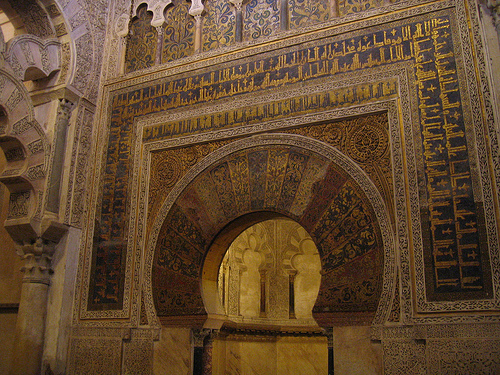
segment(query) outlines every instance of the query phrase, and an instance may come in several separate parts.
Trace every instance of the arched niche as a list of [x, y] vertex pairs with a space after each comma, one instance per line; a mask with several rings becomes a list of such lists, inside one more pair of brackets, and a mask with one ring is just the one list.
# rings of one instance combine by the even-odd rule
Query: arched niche
[[[239, 323], [257, 325], [316, 326], [312, 315], [312, 310], [318, 295], [321, 279], [321, 262], [316, 245], [305, 229], [293, 220], [281, 217], [259, 222], [243, 231], [229, 246], [218, 272], [218, 297], [223, 306], [225, 315], [228, 321]], [[204, 300], [210, 300], [217, 296], [204, 296]]]
[[387, 314], [394, 273], [394, 240], [386, 207], [374, 185], [353, 161], [332, 147], [300, 136], [278, 134], [258, 136], [235, 142], [218, 150], [190, 170], [166, 198], [154, 225], [158, 229], [154, 230], [150, 239], [148, 262], [150, 274], [146, 274], [145, 295], [153, 300], [156, 315], [162, 321], [203, 321], [209, 316], [217, 316], [223, 313], [219, 299], [209, 297], [216, 293], [218, 270], [224, 255], [230, 244], [243, 230], [260, 221], [278, 217], [289, 217], [304, 227], [317, 245], [321, 260], [323, 276], [318, 297], [312, 313], [321, 325], [335, 325], [337, 320], [358, 315], [357, 321], [382, 322]]
[[147, 4], [143, 3], [137, 8], [135, 15], [130, 22], [125, 57], [125, 72], [128, 73], [147, 68], [152, 67], [155, 63], [157, 48], [158, 30], [150, 24], [153, 18], [153, 13], [148, 10]]
[[33, 241], [39, 236], [41, 215], [41, 201], [43, 197], [47, 167], [49, 145], [43, 129], [35, 119], [33, 104], [30, 99], [28, 91], [22, 83], [7, 70], [0, 69], [0, 147], [5, 156], [5, 160], [0, 171], [0, 182], [6, 186], [10, 194], [7, 219], [4, 225], [15, 242], [19, 244], [26, 242]]

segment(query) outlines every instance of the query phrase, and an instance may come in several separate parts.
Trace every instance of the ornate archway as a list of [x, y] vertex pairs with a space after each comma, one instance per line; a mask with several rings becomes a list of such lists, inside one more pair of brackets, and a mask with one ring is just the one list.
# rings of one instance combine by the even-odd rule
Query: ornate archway
[[230, 243], [245, 229], [257, 222], [277, 216], [289, 217], [304, 227], [318, 246], [323, 270], [323, 277], [318, 298], [313, 311], [316, 319], [329, 325], [348, 314], [369, 323], [373, 321], [378, 309], [377, 321], [383, 321], [388, 306], [379, 306], [379, 300], [388, 301], [387, 295], [381, 299], [382, 294], [389, 293], [392, 283], [394, 244], [387, 210], [378, 192], [368, 178], [352, 160], [328, 145], [299, 136], [277, 134], [258, 136], [235, 142], [218, 150], [196, 165], [179, 182], [165, 200], [154, 225], [159, 230], [153, 231], [149, 244], [148, 262], [151, 266], [145, 291], [153, 300], [157, 316], [164, 320], [181, 317], [205, 319], [206, 314], [218, 314], [217, 299], [206, 298], [216, 291], [219, 265]]

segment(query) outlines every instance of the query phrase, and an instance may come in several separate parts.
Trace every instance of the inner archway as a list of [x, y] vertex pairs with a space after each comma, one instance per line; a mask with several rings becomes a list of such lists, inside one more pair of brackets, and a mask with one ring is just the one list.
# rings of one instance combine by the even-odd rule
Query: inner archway
[[[247, 229], [266, 220], [280, 218], [290, 219], [299, 224], [308, 232], [316, 245], [321, 262], [321, 282], [312, 315], [317, 325], [295, 327], [299, 335], [315, 333], [320, 327], [330, 329], [354, 324], [369, 327], [375, 320], [382, 321], [387, 311], [387, 294], [391, 287], [391, 279], [383, 280], [384, 266], [392, 271], [394, 245], [387, 209], [374, 185], [352, 160], [332, 147], [296, 136], [279, 134], [256, 136], [250, 140], [236, 141], [215, 151], [193, 167], [176, 183], [158, 211], [150, 241], [152, 252], [147, 262], [151, 265], [151, 282], [146, 284], [146, 295], [151, 295], [157, 317], [163, 327], [191, 327], [201, 333], [212, 330], [232, 338], [239, 333], [263, 330], [227, 318], [224, 305], [219, 297], [219, 270], [225, 255], [232, 242]], [[183, 159], [178, 149], [160, 151], [152, 157], [152, 173], [156, 173], [156, 165], [182, 165], [192, 159]], [[197, 351], [210, 350], [211, 340], [202, 335], [195, 345]], [[281, 327], [274, 326], [277, 337], [282, 337]], [[226, 340], [218, 343], [235, 350]], [[230, 358], [227, 351], [220, 358]]]
[[[302, 138], [287, 136], [290, 143], [296, 142], [298, 146], [278, 144], [283, 142], [284, 136], [263, 138], [261, 145], [249, 147], [248, 142], [241, 142], [244, 148], [234, 151], [237, 142], [227, 148], [233, 152], [223, 154], [199, 171], [193, 169], [189, 174], [193, 177], [180, 189], [178, 195], [168, 197], [159, 218], [163, 217], [156, 236], [151, 239], [156, 244], [152, 261], [152, 293], [157, 315], [162, 322], [185, 321], [203, 323], [208, 318], [225, 316], [225, 312], [218, 297], [218, 271], [224, 256], [232, 241], [247, 228], [266, 219], [286, 217], [300, 224], [309, 234], [318, 248], [323, 276], [313, 315], [320, 326], [334, 326], [348, 319], [370, 324], [375, 317], [383, 287], [384, 241], [391, 241], [387, 234], [388, 223], [385, 209], [373, 187], [352, 163], [341, 154], [330, 148], [323, 151], [327, 157], [317, 152], [323, 148], [321, 144], [302, 144]], [[167, 155], [171, 164], [178, 152], [174, 150]]]
[[275, 218], [255, 224], [243, 231], [231, 244], [221, 264], [218, 274], [218, 297], [228, 320], [241, 323], [287, 325], [315, 325], [312, 312], [320, 287], [321, 277], [321, 262], [317, 248], [309, 234], [301, 225], [290, 219], [284, 218]]

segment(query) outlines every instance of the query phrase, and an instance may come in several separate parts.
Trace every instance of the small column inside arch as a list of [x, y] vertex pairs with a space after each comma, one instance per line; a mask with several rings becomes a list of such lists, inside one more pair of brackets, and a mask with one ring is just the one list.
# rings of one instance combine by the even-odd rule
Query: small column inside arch
[[59, 99], [55, 128], [54, 141], [54, 155], [52, 161], [52, 167], [47, 186], [47, 210], [57, 216], [59, 212], [62, 179], [67, 139], [67, 131], [70, 124], [70, 120], [71, 112], [74, 106], [73, 103], [65, 99]]
[[296, 319], [295, 308], [295, 278], [297, 274], [297, 270], [291, 270], [289, 274], [289, 318], [292, 319]]
[[284, 31], [289, 29], [289, 9], [288, 0], [281, 0], [280, 7], [280, 17], [281, 15], [280, 22], [280, 28], [283, 32]]
[[241, 42], [243, 38], [242, 39], [243, 31], [243, 23], [242, 4], [243, 0], [229, 0], [235, 7], [236, 12], [235, 17], [236, 20], [235, 25], [235, 41], [237, 42]]
[[237, 296], [236, 301], [237, 299], [236, 313], [237, 317], [242, 315], [241, 311], [242, 311], [241, 297], [242, 299], [241, 290], [242, 285], [241, 281], [243, 272], [247, 271], [247, 267], [243, 265], [241, 265], [238, 271], [237, 285], [238, 285], [237, 291]]
[[339, 13], [339, 3], [338, 5], [339, 0], [330, 0], [330, 16], [333, 18], [338, 18], [340, 14]]
[[260, 315], [258, 315], [262, 318], [266, 318], [267, 316], [266, 300], [267, 298], [266, 292], [267, 278], [267, 272], [264, 268], [259, 270], [260, 276]]
[[204, 7], [201, 0], [192, 0], [192, 5], [189, 10], [189, 14], [195, 19], [195, 28], [194, 53], [198, 53], [201, 51], [202, 29], [202, 15], [204, 11]]
[[164, 29], [163, 25], [156, 27], [157, 35], [157, 42], [156, 53], [155, 64], [160, 66], [161, 62], [161, 61], [163, 46]]

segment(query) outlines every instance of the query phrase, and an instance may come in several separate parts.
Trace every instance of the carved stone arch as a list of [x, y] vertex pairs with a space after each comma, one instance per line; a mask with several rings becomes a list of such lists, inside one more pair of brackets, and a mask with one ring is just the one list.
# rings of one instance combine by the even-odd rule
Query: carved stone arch
[[140, 6], [147, 5], [147, 11], [152, 13], [151, 25], [154, 27], [162, 26], [165, 20], [164, 15], [164, 11], [167, 6], [172, 3], [172, 0], [135, 0], [132, 10], [132, 18], [137, 16], [137, 11]]
[[34, 109], [25, 86], [14, 76], [5, 70], [0, 70], [0, 107], [4, 109], [5, 115], [5, 126], [0, 131], [0, 145], [6, 157], [6, 164], [0, 175], [0, 180], [8, 189], [10, 193], [10, 202], [5, 226], [15, 241], [19, 243], [36, 239], [39, 235], [41, 230], [41, 211], [50, 147], [43, 130], [34, 117]]
[[40, 79], [47, 77], [54, 72], [60, 70], [60, 42], [54, 39], [44, 40], [36, 36], [24, 34], [11, 39], [7, 44], [6, 59], [13, 70], [18, 79], [24, 81]]
[[[25, 81], [51, 77], [56, 77], [55, 79], [38, 81], [38, 88], [47, 88], [55, 84], [65, 84], [73, 72], [72, 61], [74, 65], [78, 59], [72, 58], [75, 54], [74, 49], [74, 44], [69, 42], [68, 27], [63, 12], [58, 3], [53, 0], [49, 0], [44, 2], [24, 0], [15, 2], [4, 0], [0, 0], [0, 7], [6, 14], [13, 26], [21, 31], [16, 31], [17, 36], [6, 42], [5, 51], [5, 59], [19, 79]], [[50, 74], [57, 71], [61, 71], [59, 75]]]
[[[215, 151], [194, 167], [180, 180], [165, 200], [154, 222], [152, 233], [147, 246], [145, 296], [154, 302], [148, 314], [166, 319], [171, 316], [218, 314], [218, 309], [211, 294], [216, 293], [218, 267], [228, 246], [237, 235], [253, 224], [274, 217], [288, 217], [299, 223], [310, 233], [320, 253], [324, 275], [314, 313], [331, 324], [335, 314], [356, 314], [369, 305], [368, 323], [379, 324], [384, 322], [389, 311], [390, 293], [394, 282], [395, 264], [395, 242], [387, 208], [375, 186], [354, 161], [331, 146], [301, 136], [278, 134], [257, 136], [234, 142]], [[352, 288], [367, 288], [366, 292], [377, 295], [370, 301], [358, 301], [354, 309], [346, 309], [336, 303], [335, 286], [336, 256], [339, 252], [346, 256], [337, 261], [355, 267], [367, 272], [375, 271], [378, 284], [374, 290], [370, 285], [370, 276], [351, 287], [351, 293], [357, 292]], [[280, 189], [275, 189], [266, 179], [280, 163], [284, 174]], [[339, 239], [344, 226], [354, 224], [351, 219], [348, 224], [343, 218], [353, 219], [351, 213], [358, 218], [358, 226], [350, 238]], [[233, 179], [231, 164], [239, 162], [242, 171], [246, 171], [248, 179]], [[335, 221], [334, 211], [340, 207], [337, 201], [349, 204], [350, 209]], [[356, 249], [366, 245], [366, 253], [356, 257]], [[250, 181], [246, 186], [237, 187], [237, 181]], [[350, 246], [331, 246], [336, 240]], [[357, 276], [350, 267], [347, 273]], [[241, 196], [247, 205], [242, 204]], [[247, 195], [240, 193], [248, 190]]]
[[262, 245], [256, 251], [261, 254], [262, 258], [261, 265], [260, 263], [259, 269], [270, 269], [274, 261], [272, 251], [270, 247], [269, 240], [271, 234], [268, 232], [268, 228], [261, 224], [262, 223], [258, 223], [248, 229], [253, 231], [251, 233], [263, 239]]
[[[268, 245], [269, 238], [269, 234], [264, 226], [263, 226], [258, 223], [253, 226], [247, 230], [250, 233], [247, 233], [248, 237], [257, 235], [262, 240], [257, 248], [253, 249], [256, 252], [260, 253], [262, 257], [261, 259], [260, 268], [264, 268], [272, 262], [272, 258], [271, 251]], [[237, 262], [242, 264], [244, 263], [243, 259], [246, 248], [235, 246], [234, 249], [234, 255]], [[251, 248], [248, 245], [247, 248]]]
[[43, 2], [44, 7], [43, 11], [48, 14], [53, 27], [58, 32], [53, 36], [58, 38], [61, 44], [61, 52], [60, 61], [61, 71], [56, 84], [65, 84], [79, 95], [87, 98], [94, 106], [96, 102], [104, 49], [104, 43], [106, 31], [106, 22], [107, 10], [106, 6], [109, 2], [88, 3], [77, 1], [65, 2], [49, 0]]
[[56, 36], [55, 28], [51, 21], [49, 14], [41, 3], [36, 0], [15, 0], [17, 1], [0, 0], [0, 7], [10, 19], [15, 19], [18, 15], [22, 23], [27, 34], [30, 34], [43, 39], [46, 38], [51, 38]]
[[10, 127], [5, 129], [4, 132], [13, 131], [14, 126], [17, 122], [26, 117], [28, 121], [32, 121], [34, 118], [34, 109], [29, 94], [23, 84], [18, 80], [14, 74], [4, 69], [0, 69], [0, 103], [3, 107], [9, 120]]

